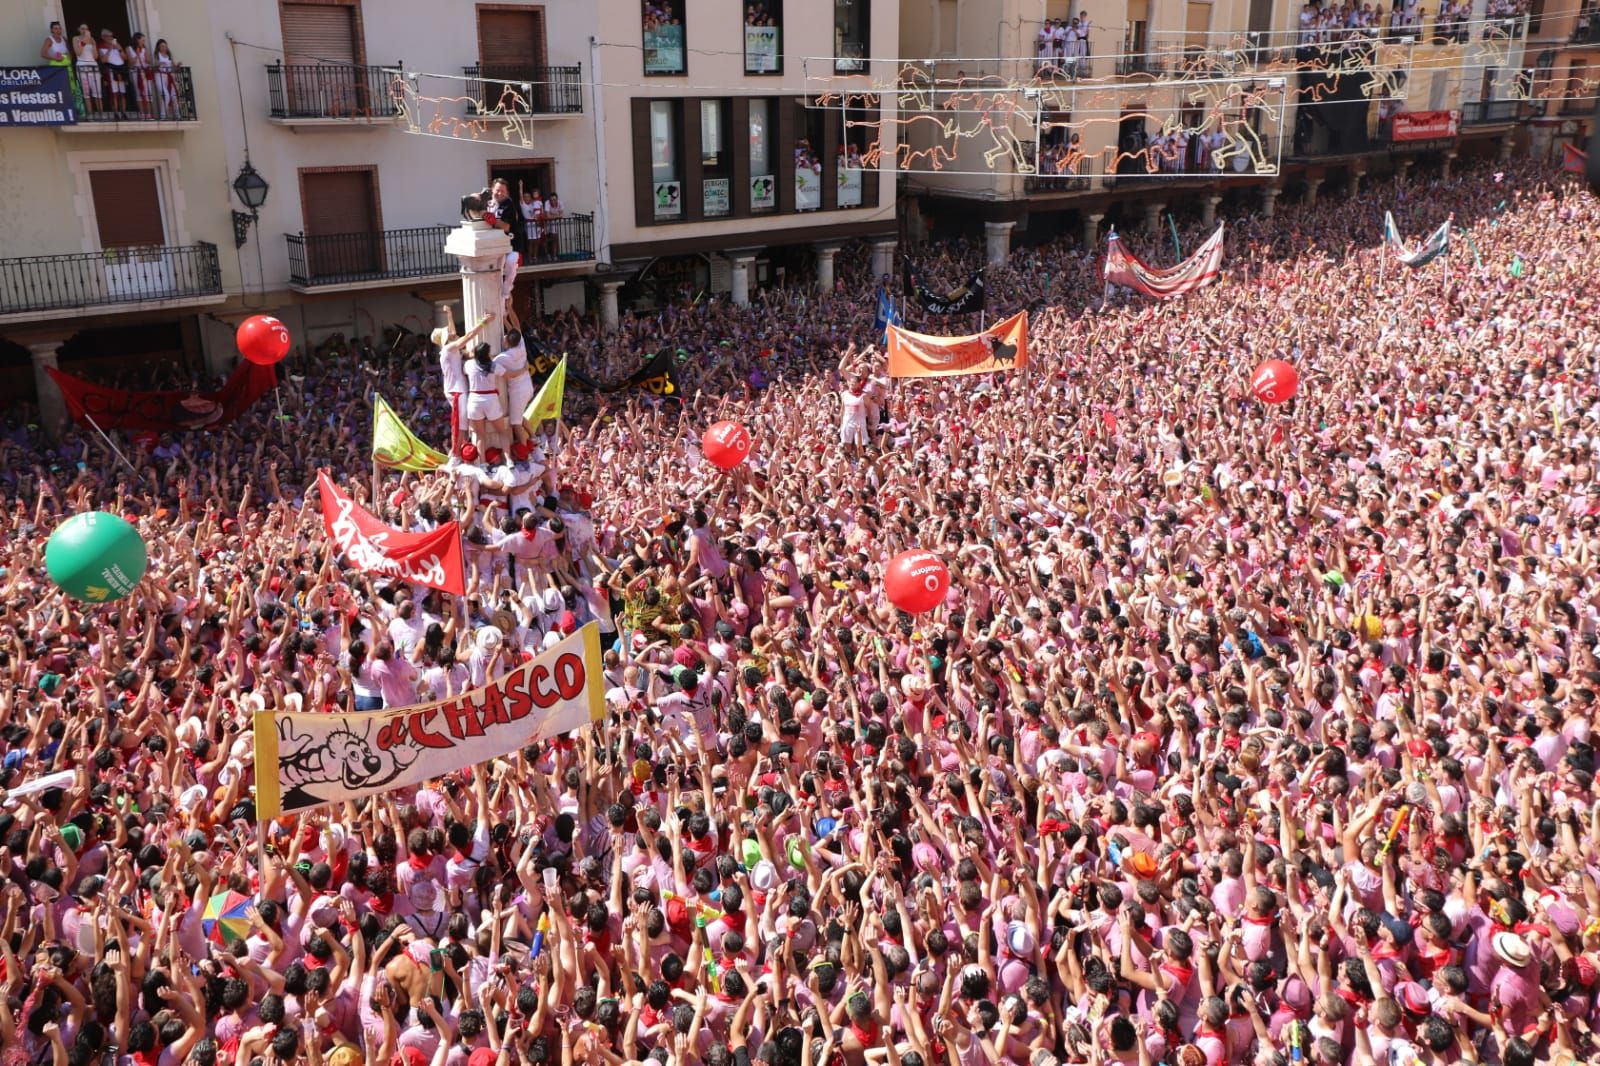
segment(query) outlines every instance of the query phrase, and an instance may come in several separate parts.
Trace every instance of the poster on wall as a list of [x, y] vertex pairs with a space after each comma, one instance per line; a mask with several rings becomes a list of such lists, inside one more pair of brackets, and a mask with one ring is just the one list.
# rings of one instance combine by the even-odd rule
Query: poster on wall
[[654, 218], [658, 220], [679, 218], [682, 214], [681, 182], [656, 182], [653, 187], [654, 209]]
[[59, 126], [77, 124], [77, 116], [69, 68], [64, 66], [0, 68], [0, 126]]
[[684, 39], [684, 25], [667, 21], [663, 20], [652, 26], [648, 24], [644, 31], [644, 70], [646, 74], [686, 74]]
[[778, 69], [779, 41], [779, 27], [768, 26], [745, 25], [745, 70], [747, 74], [775, 73]]
[[821, 175], [809, 168], [797, 167], [795, 173], [795, 206], [797, 211], [819, 210], [821, 206]]
[[751, 206], [753, 210], [767, 210], [774, 209], [776, 205], [775, 197], [776, 183], [773, 174], [751, 176]]
[[862, 170], [858, 168], [840, 167], [838, 171], [838, 190], [837, 203], [839, 207], [857, 207], [862, 205]]
[[703, 181], [703, 214], [707, 217], [721, 217], [731, 213], [731, 201], [730, 178], [708, 178]]

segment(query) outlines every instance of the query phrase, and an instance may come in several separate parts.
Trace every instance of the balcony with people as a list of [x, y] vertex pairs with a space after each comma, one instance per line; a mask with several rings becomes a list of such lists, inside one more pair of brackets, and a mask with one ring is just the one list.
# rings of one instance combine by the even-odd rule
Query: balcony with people
[[65, 133], [100, 133], [184, 129], [198, 124], [194, 82], [191, 69], [180, 61], [165, 37], [152, 41], [141, 31], [124, 36], [109, 28], [95, 33], [86, 22], [79, 25], [75, 34], [68, 38], [60, 22], [52, 22], [39, 54], [46, 66], [40, 67], [41, 91], [58, 99], [57, 116], [40, 124], [51, 125]]

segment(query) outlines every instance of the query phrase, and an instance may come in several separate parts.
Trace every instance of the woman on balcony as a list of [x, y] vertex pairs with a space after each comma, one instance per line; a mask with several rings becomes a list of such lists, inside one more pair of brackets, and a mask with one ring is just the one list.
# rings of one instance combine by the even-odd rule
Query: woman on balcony
[[96, 114], [102, 112], [104, 95], [101, 82], [98, 45], [92, 32], [87, 24], [82, 24], [72, 42], [73, 52], [76, 58], [76, 69], [86, 112]]
[[154, 93], [154, 73], [145, 34], [135, 33], [126, 54], [131, 88], [140, 115], [146, 119], [155, 118]]
[[127, 114], [127, 63], [123, 47], [110, 30], [102, 30], [99, 48], [99, 59], [110, 96], [111, 111], [120, 118]]
[[156, 70], [156, 89], [159, 96], [160, 114], [162, 118], [182, 118], [177, 87], [176, 63], [166, 39], [158, 39], [156, 46], [155, 66]]
[[557, 195], [552, 191], [545, 202], [543, 216], [543, 234], [544, 258], [555, 260], [560, 257], [559, 240], [559, 228], [555, 222], [564, 216], [564, 210]]

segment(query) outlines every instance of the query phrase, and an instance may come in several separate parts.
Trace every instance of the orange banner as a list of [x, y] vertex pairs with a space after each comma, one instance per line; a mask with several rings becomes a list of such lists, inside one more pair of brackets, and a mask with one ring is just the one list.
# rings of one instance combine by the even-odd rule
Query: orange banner
[[977, 334], [957, 337], [940, 337], [916, 333], [893, 326], [888, 327], [889, 374], [895, 378], [930, 377], [978, 374], [1014, 370], [1027, 364], [1027, 314], [1025, 310]]

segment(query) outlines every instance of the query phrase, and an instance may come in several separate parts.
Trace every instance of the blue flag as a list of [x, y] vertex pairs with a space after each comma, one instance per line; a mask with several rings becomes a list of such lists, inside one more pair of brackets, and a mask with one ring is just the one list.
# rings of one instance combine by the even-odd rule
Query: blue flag
[[901, 322], [901, 317], [894, 304], [881, 287], [877, 293], [877, 309], [875, 323], [875, 327], [880, 334], [882, 344], [887, 344], [888, 335], [887, 330], [890, 325], [899, 326]]

